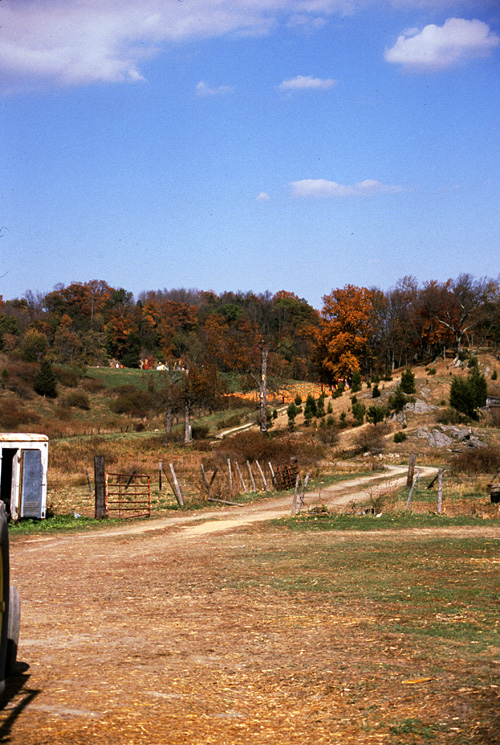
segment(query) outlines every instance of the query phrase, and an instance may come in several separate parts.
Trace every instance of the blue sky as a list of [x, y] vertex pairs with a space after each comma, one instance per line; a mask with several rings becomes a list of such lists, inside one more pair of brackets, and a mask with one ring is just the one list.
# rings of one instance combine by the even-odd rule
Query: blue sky
[[0, 5], [0, 294], [6, 298], [20, 297], [28, 290], [48, 292], [56, 283], [100, 279], [138, 294], [141, 290], [183, 287], [215, 290], [292, 291], [319, 308], [323, 294], [348, 283], [386, 289], [406, 275], [441, 281], [467, 271], [476, 276], [499, 276], [500, 135], [500, 5], [494, 0], [43, 0], [1, 0]]

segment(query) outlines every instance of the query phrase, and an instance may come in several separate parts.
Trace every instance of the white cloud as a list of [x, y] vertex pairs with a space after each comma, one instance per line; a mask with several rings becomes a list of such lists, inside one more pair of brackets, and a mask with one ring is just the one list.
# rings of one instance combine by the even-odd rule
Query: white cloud
[[[334, 15], [345, 15], [371, 4], [372, 0], [86, 0], [0, 0], [0, 87], [11, 91], [34, 88], [38, 86], [65, 86], [140, 81], [144, 79], [143, 62], [161, 53], [165, 46], [205, 38], [267, 34], [280, 25], [312, 31], [321, 27]], [[401, 2], [418, 6], [424, 0], [379, 0], [386, 5]], [[399, 48], [412, 39], [402, 36], [388, 56], [400, 54]], [[480, 40], [476, 47], [476, 52], [495, 42], [496, 37], [490, 34], [490, 41]]]
[[256, 200], [257, 201], [269, 201], [270, 199], [270, 197], [268, 193], [265, 192], [261, 192], [257, 195]]
[[337, 85], [338, 81], [331, 78], [326, 79], [316, 78], [309, 76], [303, 76], [299, 75], [294, 78], [285, 80], [277, 87], [283, 91], [290, 92], [300, 90], [324, 90], [329, 89]]
[[367, 179], [353, 185], [342, 185], [336, 182], [323, 179], [306, 179], [289, 183], [292, 189], [292, 196], [300, 198], [309, 197], [319, 198], [338, 197], [355, 197], [374, 196], [385, 193], [399, 193], [403, 191], [402, 186], [396, 186], [386, 185], [376, 180]]
[[96, 0], [87, 3], [80, 0], [4, 0], [0, 4], [0, 78], [2, 88], [13, 90], [35, 87], [39, 85], [66, 86], [143, 80], [141, 63], [158, 54], [166, 43], [177, 44], [187, 40], [234, 35], [266, 35], [280, 23], [286, 24], [301, 17], [312, 28], [319, 26], [331, 15], [351, 12], [354, 7], [365, 4], [368, 0]]
[[198, 96], [203, 96], [208, 97], [224, 95], [232, 92], [232, 87], [230, 86], [221, 85], [213, 87], [208, 86], [204, 81], [200, 81], [195, 87], [195, 91]]
[[440, 71], [460, 64], [470, 59], [488, 57], [500, 43], [500, 38], [482, 21], [457, 18], [448, 18], [443, 26], [427, 25], [420, 31], [416, 29], [408, 30], [398, 37], [397, 41], [393, 48], [385, 51], [385, 61], [402, 65], [404, 69], [411, 71]]

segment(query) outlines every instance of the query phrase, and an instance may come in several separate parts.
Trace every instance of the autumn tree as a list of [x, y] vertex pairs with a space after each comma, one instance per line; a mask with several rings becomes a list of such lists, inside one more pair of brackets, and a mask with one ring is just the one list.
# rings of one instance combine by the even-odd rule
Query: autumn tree
[[317, 342], [316, 353], [322, 375], [329, 382], [341, 379], [350, 379], [355, 371], [360, 371], [365, 367], [369, 354], [371, 335], [371, 320], [373, 292], [365, 288], [360, 288], [353, 285], [347, 285], [343, 288], [334, 290], [323, 298], [324, 305], [320, 315], [320, 324], [316, 337]]
[[453, 335], [457, 353], [461, 351], [464, 336], [469, 335], [482, 319], [479, 311], [482, 306], [492, 300], [497, 293], [498, 284], [487, 278], [476, 279], [469, 274], [462, 274], [455, 280], [449, 280], [440, 287], [446, 298], [435, 316], [437, 321]]

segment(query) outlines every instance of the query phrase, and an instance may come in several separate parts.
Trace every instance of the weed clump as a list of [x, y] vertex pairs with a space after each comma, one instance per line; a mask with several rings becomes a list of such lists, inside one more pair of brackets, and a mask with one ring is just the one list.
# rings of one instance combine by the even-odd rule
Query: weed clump
[[367, 453], [379, 453], [383, 451], [385, 446], [384, 436], [387, 431], [387, 426], [378, 426], [373, 424], [358, 432], [355, 441], [355, 445], [360, 452]]
[[148, 415], [154, 403], [150, 393], [136, 388], [132, 386], [132, 390], [120, 394], [115, 401], [110, 402], [110, 408], [114, 413], [121, 414], [128, 414], [137, 417], [144, 417]]
[[472, 449], [456, 455], [452, 459], [452, 472], [456, 474], [460, 473], [469, 475], [478, 474], [489, 474], [492, 476], [500, 467], [500, 449], [492, 447], [484, 447]]
[[90, 401], [88, 395], [83, 391], [77, 391], [79, 390], [70, 392], [65, 398], [63, 402], [65, 406], [71, 407], [75, 407], [84, 410], [90, 410]]

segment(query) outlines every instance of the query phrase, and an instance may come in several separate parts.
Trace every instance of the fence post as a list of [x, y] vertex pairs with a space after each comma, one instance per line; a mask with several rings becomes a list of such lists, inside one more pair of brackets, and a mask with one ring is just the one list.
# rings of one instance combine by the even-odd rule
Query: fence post
[[275, 485], [275, 473], [271, 462], [269, 460], [268, 463], [272, 479], [271, 478], [273, 485]]
[[437, 510], [438, 514], [442, 514], [442, 486], [443, 470], [441, 467], [438, 471], [437, 482], [438, 497], [437, 506]]
[[160, 461], [159, 464], [159, 491], [163, 490], [162, 489], [162, 461]]
[[417, 469], [417, 472], [413, 480], [406, 504], [406, 509], [410, 508], [409, 507], [413, 492], [415, 485], [415, 484], [420, 482], [420, 473], [421, 469]]
[[256, 460], [256, 464], [260, 473], [263, 483], [266, 492], [269, 492], [269, 488], [263, 471], [258, 460]]
[[209, 495], [209, 486], [205, 471], [204, 465], [202, 464], [199, 466], [201, 467], [202, 479], [202, 483], [205, 488], [208, 495]]
[[105, 479], [105, 456], [94, 456], [94, 473], [95, 495], [95, 519], [103, 519], [106, 515]]
[[306, 475], [303, 485], [302, 491], [297, 504], [296, 512], [299, 514], [301, 509], [305, 495], [306, 488], [307, 486], [310, 474], [309, 475], [309, 471]]
[[232, 493], [233, 487], [232, 476], [231, 461], [228, 457], [227, 461], [228, 467], [228, 473], [229, 489], [231, 495]]
[[245, 493], [249, 492], [248, 491], [239, 466], [238, 462], [236, 461], [235, 463], [236, 467], [240, 480], [242, 487]]
[[247, 460], [247, 465], [250, 477], [250, 479], [252, 487], [252, 491], [255, 492], [257, 491], [256, 488], [254, 477], [251, 469], [251, 465], [249, 460]]
[[407, 478], [407, 484], [406, 482], [407, 489], [411, 487], [413, 483], [414, 472], [416, 459], [416, 454], [412, 454], [410, 455], [409, 464]]
[[296, 512], [296, 508], [298, 492], [299, 487], [300, 483], [300, 474], [297, 474], [296, 478], [294, 494], [292, 502], [291, 515], [293, 516]]
[[174, 484], [174, 492], [179, 505], [179, 506], [183, 507], [184, 505], [183, 499], [180, 488], [178, 483], [173, 464], [171, 462], [169, 465], [171, 472]]

